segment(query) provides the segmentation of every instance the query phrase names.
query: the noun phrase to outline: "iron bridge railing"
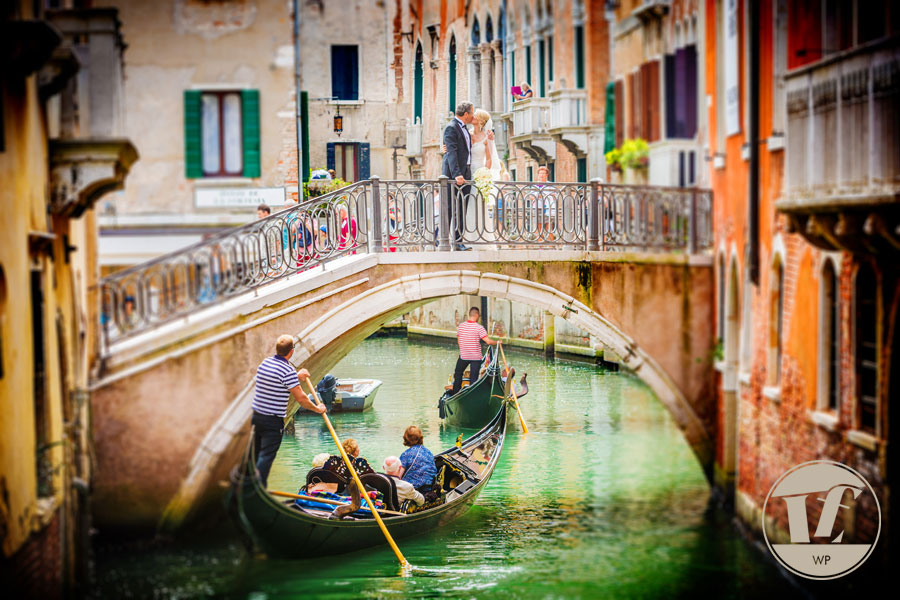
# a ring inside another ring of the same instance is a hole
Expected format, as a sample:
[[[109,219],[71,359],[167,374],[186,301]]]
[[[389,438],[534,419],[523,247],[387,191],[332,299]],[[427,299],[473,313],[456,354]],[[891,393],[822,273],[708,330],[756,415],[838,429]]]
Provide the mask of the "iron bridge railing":
[[[706,189],[616,185],[601,183],[502,182],[459,185],[445,177],[435,180],[385,181],[375,177],[293,206],[259,220],[226,231],[181,250],[113,274],[100,281],[104,354],[111,344],[189,314],[236,295],[353,253],[453,251],[469,248],[668,252],[704,252],[712,247],[712,192]]]

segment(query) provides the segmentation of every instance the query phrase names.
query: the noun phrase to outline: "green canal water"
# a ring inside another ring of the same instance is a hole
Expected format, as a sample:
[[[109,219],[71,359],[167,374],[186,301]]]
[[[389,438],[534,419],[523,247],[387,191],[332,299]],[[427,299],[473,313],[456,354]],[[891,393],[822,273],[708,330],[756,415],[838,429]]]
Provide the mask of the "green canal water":
[[[569,360],[550,361],[512,349],[507,354],[518,373],[527,372],[531,391],[521,403],[531,432],[523,436],[517,423],[511,426],[497,470],[471,510],[447,526],[398,543],[407,558],[417,568],[414,577],[400,578],[394,554],[385,546],[340,556],[301,561],[269,559],[248,554],[230,523],[224,521],[179,540],[136,544],[106,543],[97,548],[97,598],[178,598],[217,597],[256,600],[280,598],[461,598],[740,597],[789,596],[796,593],[773,565],[738,534],[725,513],[708,507],[709,489],[699,466],[669,414],[637,377]],[[380,465],[385,455],[402,453],[402,431],[411,423],[422,428],[427,446],[436,452],[453,444],[459,431],[442,430],[435,403],[457,356],[453,347],[387,338],[366,340],[331,371],[338,377],[377,378],[384,381],[370,413],[334,415],[333,421],[341,438],[354,437],[373,466]],[[298,418],[295,437],[285,439],[268,481],[271,489],[297,491],[315,454],[335,450],[319,417]]]

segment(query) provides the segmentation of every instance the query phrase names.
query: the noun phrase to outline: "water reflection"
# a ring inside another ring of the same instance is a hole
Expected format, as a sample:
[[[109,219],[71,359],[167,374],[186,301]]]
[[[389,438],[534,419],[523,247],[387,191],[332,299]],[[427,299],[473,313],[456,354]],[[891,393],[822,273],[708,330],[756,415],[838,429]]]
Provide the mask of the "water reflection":
[[[473,597],[565,597],[714,595],[721,597],[791,593],[775,569],[736,535],[727,518],[714,511],[706,512],[708,489],[699,465],[667,412],[642,383],[628,374],[603,372],[590,365],[564,361],[546,362],[539,357],[511,351],[508,356],[518,373],[528,372],[530,391],[521,404],[532,433],[523,436],[513,418],[498,467],[472,510],[447,526],[400,542],[404,555],[417,567],[412,578],[398,578],[395,555],[385,546],[342,556],[303,561],[287,561],[247,556],[230,525],[223,523],[217,531],[167,545],[140,549],[100,548],[98,597],[364,598]],[[458,430],[442,429],[435,405],[457,355],[452,347],[393,339],[367,340],[331,371],[339,377],[376,378],[384,380],[371,413],[335,415],[333,421],[341,438],[354,437],[373,466],[402,451],[402,432],[409,423],[422,428],[426,446],[436,452],[454,444]],[[286,439],[270,474],[270,487],[294,492],[301,484],[315,454],[335,450],[321,419],[308,415],[298,419],[294,438]]]

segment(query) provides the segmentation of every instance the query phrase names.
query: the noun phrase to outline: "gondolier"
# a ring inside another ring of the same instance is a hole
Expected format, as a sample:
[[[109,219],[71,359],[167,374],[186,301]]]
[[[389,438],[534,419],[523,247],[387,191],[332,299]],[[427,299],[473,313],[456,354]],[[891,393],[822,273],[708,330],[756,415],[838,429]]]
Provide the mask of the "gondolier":
[[[269,472],[283,437],[284,421],[290,396],[294,397],[299,404],[309,410],[321,414],[327,409],[324,404],[314,405],[300,387],[299,377],[309,377],[307,370],[302,368],[298,374],[289,360],[294,351],[294,341],[292,335],[281,335],[276,342],[276,354],[263,360],[257,370],[255,392],[252,404],[253,413],[251,422],[255,429],[254,444],[257,471],[263,488],[266,487]]]
[[[467,366],[470,370],[470,383],[474,383],[478,379],[483,358],[481,344],[482,340],[491,345],[496,345],[497,341],[490,338],[483,326],[478,323],[480,316],[480,310],[476,307],[471,307],[469,313],[468,320],[458,325],[457,336],[460,352],[454,374],[453,385],[450,396],[455,395],[461,388],[463,374]]]

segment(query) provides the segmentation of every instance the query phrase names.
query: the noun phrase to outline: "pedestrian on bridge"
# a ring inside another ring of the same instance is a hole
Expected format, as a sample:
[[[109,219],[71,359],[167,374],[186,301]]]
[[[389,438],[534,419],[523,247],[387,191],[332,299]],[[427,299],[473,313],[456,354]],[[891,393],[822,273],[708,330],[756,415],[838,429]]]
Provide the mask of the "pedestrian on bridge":
[[[451,396],[459,392],[462,384],[462,377],[467,366],[470,370],[469,380],[470,385],[478,379],[483,359],[481,344],[482,340],[491,345],[496,345],[497,341],[489,337],[484,327],[478,323],[480,316],[480,310],[476,307],[470,307],[468,320],[458,325],[457,336],[460,354],[455,368],[453,386],[451,392]]]
[[[313,404],[301,388],[299,378],[309,376],[307,369],[301,369],[299,375],[289,360],[294,350],[294,341],[292,335],[280,335],[276,342],[276,354],[262,361],[257,370],[255,392],[252,404],[253,412],[251,422],[254,428],[254,451],[256,455],[256,467],[263,489],[267,484],[267,479],[273,462],[283,438],[284,423],[291,394],[300,405],[315,413],[322,414],[326,409],[324,404]]]

